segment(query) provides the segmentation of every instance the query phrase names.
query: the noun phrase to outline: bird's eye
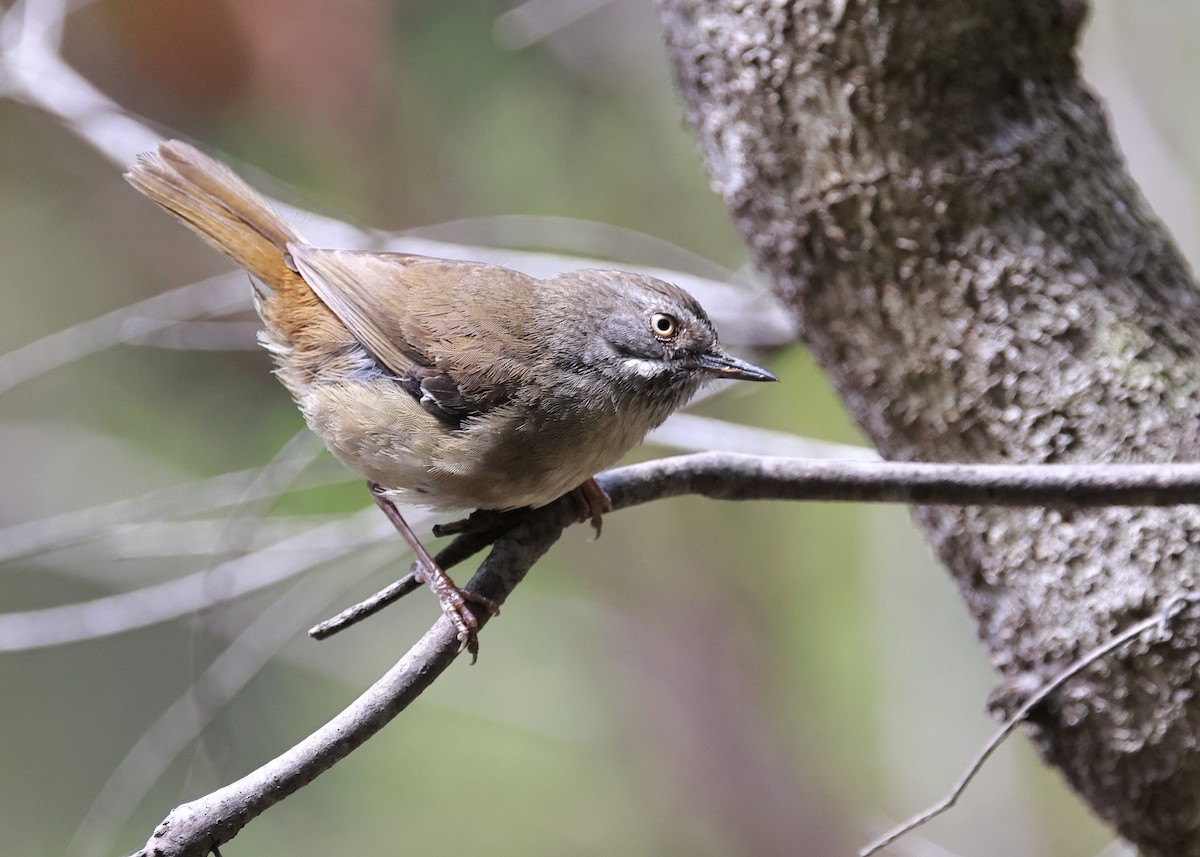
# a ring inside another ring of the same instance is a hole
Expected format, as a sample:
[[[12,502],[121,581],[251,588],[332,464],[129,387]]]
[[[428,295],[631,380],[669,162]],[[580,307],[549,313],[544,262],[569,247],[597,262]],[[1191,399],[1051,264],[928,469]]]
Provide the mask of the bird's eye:
[[[676,320],[673,316],[661,313],[654,313],[650,319],[650,326],[652,331],[658,338],[666,340],[674,337],[678,329],[678,325]]]

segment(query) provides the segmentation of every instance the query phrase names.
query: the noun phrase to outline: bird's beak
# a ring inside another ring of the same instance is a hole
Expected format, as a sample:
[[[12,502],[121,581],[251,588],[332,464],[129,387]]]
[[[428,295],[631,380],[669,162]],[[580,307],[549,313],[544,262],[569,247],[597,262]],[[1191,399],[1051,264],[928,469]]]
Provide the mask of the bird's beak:
[[[777,377],[768,371],[755,365],[723,353],[706,352],[698,357],[696,362],[699,367],[713,374],[721,379],[732,379],[764,382],[769,381],[778,381]]]

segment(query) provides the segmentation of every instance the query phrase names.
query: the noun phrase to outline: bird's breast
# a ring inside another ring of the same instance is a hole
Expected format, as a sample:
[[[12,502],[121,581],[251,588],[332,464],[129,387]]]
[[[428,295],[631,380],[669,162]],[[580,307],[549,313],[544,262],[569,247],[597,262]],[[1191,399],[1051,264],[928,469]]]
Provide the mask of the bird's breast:
[[[617,404],[608,397],[589,400],[574,396],[545,396],[536,403],[506,403],[465,421],[456,429],[437,420],[393,380],[380,376],[370,380],[310,384],[296,397],[307,422],[340,461],[356,472],[389,489],[402,501],[444,510],[515,508],[548,504],[617,461],[670,413],[674,404],[648,396]]]

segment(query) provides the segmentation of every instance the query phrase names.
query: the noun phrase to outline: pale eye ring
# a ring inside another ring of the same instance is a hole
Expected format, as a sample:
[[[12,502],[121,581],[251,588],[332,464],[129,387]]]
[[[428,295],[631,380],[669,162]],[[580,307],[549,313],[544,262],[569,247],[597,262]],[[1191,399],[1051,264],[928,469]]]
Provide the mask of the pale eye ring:
[[[668,340],[674,337],[678,331],[678,324],[676,320],[673,316],[663,313],[654,313],[650,318],[650,328],[654,335],[660,339]]]

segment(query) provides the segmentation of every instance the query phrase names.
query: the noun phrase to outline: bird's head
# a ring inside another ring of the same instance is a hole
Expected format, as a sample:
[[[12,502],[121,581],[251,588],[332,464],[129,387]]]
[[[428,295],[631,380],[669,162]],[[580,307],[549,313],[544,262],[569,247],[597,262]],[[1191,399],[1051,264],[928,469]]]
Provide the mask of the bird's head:
[[[580,319],[584,328],[578,331],[581,346],[576,349],[579,365],[589,367],[631,395],[656,394],[674,397],[673,408],[682,404],[705,382],[716,379],[774,381],[778,379],[769,371],[728,354],[720,345],[713,324],[700,304],[687,292],[675,285],[647,276],[614,271],[580,271],[569,274],[571,314]]]

